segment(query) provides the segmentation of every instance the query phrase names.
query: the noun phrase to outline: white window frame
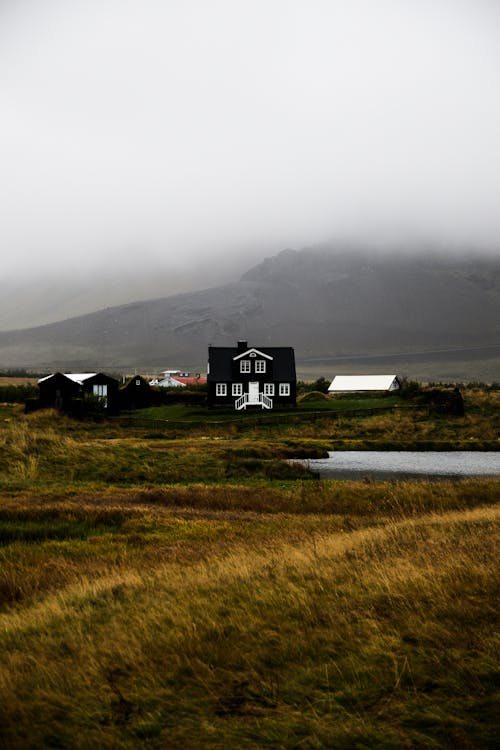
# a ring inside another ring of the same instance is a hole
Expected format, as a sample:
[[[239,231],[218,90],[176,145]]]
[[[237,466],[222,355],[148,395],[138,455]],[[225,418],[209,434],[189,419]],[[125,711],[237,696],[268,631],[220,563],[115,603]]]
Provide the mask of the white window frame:
[[[279,386],[279,396],[290,396],[290,383],[280,383]]]
[[[251,371],[251,361],[249,360],[241,360],[240,363],[240,373],[250,373]]]
[[[264,360],[256,360],[255,363],[255,373],[262,374],[266,373],[266,361]]]
[[[264,383],[263,387],[263,391],[264,395],[269,396],[271,397],[275,395],[275,387],[274,383]]]
[[[227,384],[225,383],[216,383],[216,396],[218,397],[222,397],[227,396]]]
[[[232,396],[239,396],[243,395],[243,384],[241,383],[232,383]]]

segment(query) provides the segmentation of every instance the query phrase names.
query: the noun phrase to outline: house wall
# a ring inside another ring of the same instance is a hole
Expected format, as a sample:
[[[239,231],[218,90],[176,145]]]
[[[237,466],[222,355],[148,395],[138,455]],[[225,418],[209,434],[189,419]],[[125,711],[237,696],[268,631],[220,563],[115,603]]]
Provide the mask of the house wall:
[[[85,380],[81,387],[81,392],[84,398],[95,395],[94,392],[94,386],[106,386],[106,395],[105,399],[106,403],[106,411],[110,413],[118,411],[118,397],[119,381],[102,373],[99,373],[94,376]]]
[[[215,358],[224,357],[225,361],[223,367],[218,359],[218,367],[212,368],[209,351],[208,393],[207,398],[209,406],[227,406],[234,407],[235,401],[243,394],[248,392],[250,382],[258,382],[259,393],[264,393],[273,399],[273,407],[296,405],[296,379],[293,358],[289,349],[281,353],[277,347],[273,350],[273,358],[262,357],[257,353],[255,357],[250,355],[235,360],[234,358],[249,350],[245,342],[240,342],[238,347],[226,349],[223,353],[217,352]],[[289,394],[280,396],[280,383],[286,383],[289,387]],[[226,386],[226,395],[218,395],[218,388],[221,384]],[[265,372],[258,372],[262,365],[257,365],[256,362],[265,362]],[[273,393],[266,393],[266,386],[272,386]],[[239,390],[233,393],[233,385],[240,385]],[[262,347],[261,354],[267,354],[266,349]],[[249,363],[242,368],[241,361]],[[283,366],[283,360],[287,360],[287,365]],[[221,372],[225,372],[226,377],[222,376]],[[282,362],[276,359],[281,356]],[[289,359],[293,360],[288,364]]]

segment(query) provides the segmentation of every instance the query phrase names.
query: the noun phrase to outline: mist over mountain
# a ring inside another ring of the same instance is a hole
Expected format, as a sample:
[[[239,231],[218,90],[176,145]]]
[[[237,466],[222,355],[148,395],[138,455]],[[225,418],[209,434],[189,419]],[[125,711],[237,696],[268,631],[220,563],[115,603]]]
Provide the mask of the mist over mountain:
[[[337,360],[409,355],[418,357],[422,352],[489,349],[497,353],[500,340],[500,259],[490,256],[383,253],[324,246],[306,250],[285,250],[249,269],[237,282],[208,289],[122,305],[35,328],[0,333],[0,365],[55,369],[153,369],[181,366],[201,370],[205,365],[208,345],[232,344],[238,339],[245,339],[255,345],[294,345],[298,360]]]
[[[87,314],[103,308],[125,304],[135,301],[194,291],[234,281],[252,264],[262,259],[264,252],[254,249],[240,248],[238,253],[223,257],[214,252],[210,262],[202,259],[189,263],[189,258],[181,253],[167,253],[162,261],[149,259],[139,248],[131,258],[124,258],[111,269],[105,263],[100,267],[93,266],[75,271],[62,265],[58,271],[44,269],[0,277],[0,331],[29,328],[59,321],[71,317]]]

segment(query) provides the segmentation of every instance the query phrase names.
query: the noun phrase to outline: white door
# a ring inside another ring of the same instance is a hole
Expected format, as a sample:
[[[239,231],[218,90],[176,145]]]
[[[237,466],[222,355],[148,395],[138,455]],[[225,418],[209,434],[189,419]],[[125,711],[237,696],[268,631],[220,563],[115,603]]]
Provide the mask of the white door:
[[[259,404],[259,382],[249,382],[248,387],[248,404]]]

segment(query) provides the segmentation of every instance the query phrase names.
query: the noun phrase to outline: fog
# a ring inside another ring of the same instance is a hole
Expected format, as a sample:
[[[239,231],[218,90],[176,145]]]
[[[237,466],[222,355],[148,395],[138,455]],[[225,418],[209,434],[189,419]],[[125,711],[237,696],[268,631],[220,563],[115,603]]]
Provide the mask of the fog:
[[[500,246],[500,4],[495,0],[219,0],[2,0],[0,7],[0,235],[2,281],[30,277],[132,273],[160,267],[180,279],[192,273],[210,283],[284,247],[299,247],[339,237],[378,243],[462,245],[497,251]]]

